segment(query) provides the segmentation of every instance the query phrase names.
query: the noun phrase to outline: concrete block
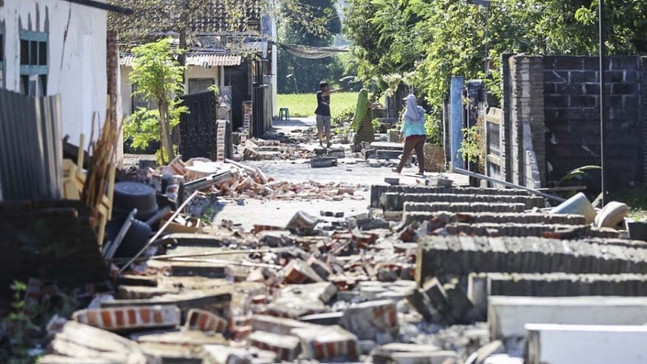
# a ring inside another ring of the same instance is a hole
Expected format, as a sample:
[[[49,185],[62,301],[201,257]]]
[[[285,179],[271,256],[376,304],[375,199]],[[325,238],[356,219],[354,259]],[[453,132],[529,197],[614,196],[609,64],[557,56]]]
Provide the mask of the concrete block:
[[[302,352],[306,358],[324,361],[342,360],[345,361],[356,361],[359,357],[359,348],[356,336],[340,327],[341,326],[318,326],[311,328],[291,330],[293,334],[300,338],[301,342]]]
[[[629,325],[647,322],[647,298],[641,297],[601,297],[597,296],[577,297],[512,297],[494,296],[489,298],[488,315],[488,321],[493,339],[503,339],[511,337],[522,337],[526,334],[525,325],[531,323],[571,324],[576,325]]]
[[[311,168],[326,168],[336,166],[338,165],[338,161],[337,158],[333,157],[317,157],[311,159]]]
[[[284,361],[293,361],[299,355],[301,348],[299,338],[293,336],[283,335],[268,332],[256,331],[251,334],[248,338],[249,344],[262,350],[270,351],[276,353],[278,359]]]
[[[397,336],[399,332],[399,328],[395,303],[390,300],[381,300],[379,301],[370,301],[358,304],[347,308],[339,321],[340,326],[356,335],[361,340],[373,340],[379,343],[385,343],[397,340]]]
[[[165,306],[157,305],[155,306],[137,306],[113,308],[88,309],[77,311],[72,315],[72,319],[78,322],[110,331],[117,331],[179,326],[181,315],[180,309],[176,306],[166,305]]]
[[[524,355],[524,363],[529,364],[569,364],[576,363],[599,364],[608,363],[641,364],[647,362],[647,347],[643,344],[647,338],[647,327],[635,325],[628,326],[608,325],[601,326],[593,325],[566,325],[544,324],[526,324],[527,336],[527,349]]]

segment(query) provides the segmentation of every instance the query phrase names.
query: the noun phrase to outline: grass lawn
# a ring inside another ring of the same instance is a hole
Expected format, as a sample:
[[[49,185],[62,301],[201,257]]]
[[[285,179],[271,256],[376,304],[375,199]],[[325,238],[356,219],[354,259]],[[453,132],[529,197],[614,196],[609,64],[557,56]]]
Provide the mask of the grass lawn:
[[[289,108],[290,116],[300,117],[314,116],[314,111],[317,105],[315,92],[308,94],[279,94],[277,102],[279,108],[285,107]],[[343,111],[349,108],[355,108],[357,101],[357,96],[358,92],[341,92],[337,93],[331,94],[331,116],[334,117],[338,115]]]

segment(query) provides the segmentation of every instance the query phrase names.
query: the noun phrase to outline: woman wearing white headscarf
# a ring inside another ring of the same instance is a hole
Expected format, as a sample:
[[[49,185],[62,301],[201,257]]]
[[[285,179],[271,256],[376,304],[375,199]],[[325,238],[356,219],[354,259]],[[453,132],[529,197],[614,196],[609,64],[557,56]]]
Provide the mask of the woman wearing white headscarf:
[[[401,129],[401,138],[405,139],[404,150],[400,162],[397,167],[392,170],[399,174],[414,149],[415,150],[418,162],[418,171],[417,175],[424,176],[424,145],[426,140],[425,119],[425,111],[421,106],[417,105],[417,100],[415,94],[409,94],[406,98],[406,107],[404,117],[404,122]]]

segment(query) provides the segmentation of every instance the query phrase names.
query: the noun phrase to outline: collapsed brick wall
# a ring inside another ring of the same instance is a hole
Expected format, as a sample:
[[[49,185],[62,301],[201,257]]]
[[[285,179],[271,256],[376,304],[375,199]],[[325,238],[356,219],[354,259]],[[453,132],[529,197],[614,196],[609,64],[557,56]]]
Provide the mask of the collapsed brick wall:
[[[523,166],[523,149],[518,145],[523,143],[522,133],[518,128],[520,122],[529,121],[532,131],[532,141],[543,182],[557,181],[573,169],[587,165],[600,165],[599,68],[599,58],[594,56],[518,56],[505,55],[503,59],[503,93],[505,113],[502,135],[505,144],[502,149],[511,155],[506,166],[511,168],[505,174],[506,180],[516,182],[520,179]],[[646,83],[647,79],[647,68],[644,58],[636,56],[612,56],[607,59],[606,70],[606,127],[605,142],[609,184],[616,187],[643,182],[647,163],[643,141],[647,136],[647,124],[643,108],[647,107]]]

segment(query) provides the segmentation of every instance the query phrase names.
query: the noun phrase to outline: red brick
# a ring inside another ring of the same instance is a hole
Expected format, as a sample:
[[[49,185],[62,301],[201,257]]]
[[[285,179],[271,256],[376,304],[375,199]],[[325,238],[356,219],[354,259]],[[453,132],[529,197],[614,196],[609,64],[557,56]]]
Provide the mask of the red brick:
[[[207,332],[225,333],[227,331],[229,324],[227,320],[209,311],[198,309],[191,309],[187,314],[187,320],[184,328],[188,330],[197,330]]]
[[[111,331],[142,329],[175,326],[179,324],[180,318],[180,311],[178,306],[133,306],[114,308],[88,309],[75,312],[71,318],[76,321]],[[151,310],[154,311],[154,320],[151,320]]]
[[[284,361],[292,361],[297,357],[300,352],[300,340],[294,336],[282,335],[260,331],[256,331],[249,336],[248,340],[251,345],[261,349],[271,351],[277,354],[278,358]]]

